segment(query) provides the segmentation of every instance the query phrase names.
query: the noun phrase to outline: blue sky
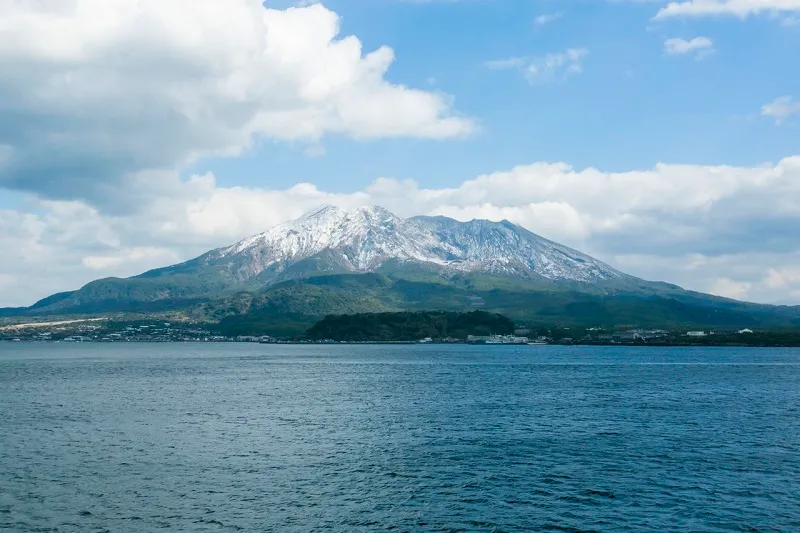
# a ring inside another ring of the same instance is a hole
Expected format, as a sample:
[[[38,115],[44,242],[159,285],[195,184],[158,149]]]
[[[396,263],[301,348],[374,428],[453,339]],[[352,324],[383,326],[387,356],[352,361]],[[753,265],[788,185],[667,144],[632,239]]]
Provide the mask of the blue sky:
[[[402,216],[441,214],[464,220],[473,218],[506,219],[595,256],[628,273],[727,296],[763,302],[800,303],[800,133],[800,0],[546,0],[331,0],[323,3],[249,0],[91,0],[53,4],[24,0],[0,5],[0,249],[0,305],[18,305],[107,276],[127,276],[183,260],[266,229],[324,203],[348,206],[378,203]]]
[[[751,165],[775,161],[797,150],[800,128],[795,120],[777,127],[772,119],[760,115],[761,106],[780,95],[797,93],[800,82],[800,59],[800,26],[785,26],[772,15],[742,19],[730,17],[653,21],[659,2],[621,2],[487,0],[422,2],[351,0],[324,3],[342,16],[342,34],[356,34],[368,51],[389,44],[398,56],[387,77],[394,82],[441,91],[453,96],[458,111],[477,120],[481,131],[469,138],[432,141],[397,139],[363,142],[336,135],[323,140],[326,156],[311,158],[304,156],[305,144],[263,143],[243,157],[202,162],[186,172],[212,169],[222,184],[289,186],[298,181],[311,181],[342,192],[362,187],[378,176],[416,179],[430,187],[451,186],[473,176],[531,161],[565,161],[579,168],[591,166],[613,171],[650,167],[659,162],[706,164]],[[517,70],[493,71],[485,67],[486,61],[523,56],[542,56],[571,48],[587,48],[581,73],[532,87]],[[713,41],[714,54],[699,61],[692,54],[669,56],[664,52],[664,40],[675,37],[689,39],[705,35]],[[539,26],[534,22],[540,15],[559,15],[557,19]]]

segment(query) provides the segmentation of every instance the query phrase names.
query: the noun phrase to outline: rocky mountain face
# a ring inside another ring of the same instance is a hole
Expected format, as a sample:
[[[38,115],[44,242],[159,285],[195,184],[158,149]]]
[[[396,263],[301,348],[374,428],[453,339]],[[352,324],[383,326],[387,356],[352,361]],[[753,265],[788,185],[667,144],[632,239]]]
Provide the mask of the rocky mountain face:
[[[481,273],[526,279],[594,283],[619,279],[626,276],[609,266],[582,253],[543,238],[507,221],[493,222],[482,220],[460,222],[444,217],[416,217],[403,219],[380,207],[363,207],[349,210],[326,205],[301,217],[241,241],[231,246],[212,251],[189,263],[194,268],[216,268],[240,283],[257,278],[265,285],[276,279],[302,277],[312,269],[322,272],[377,272],[391,264],[393,268],[411,266],[439,273],[444,276],[460,273]]]

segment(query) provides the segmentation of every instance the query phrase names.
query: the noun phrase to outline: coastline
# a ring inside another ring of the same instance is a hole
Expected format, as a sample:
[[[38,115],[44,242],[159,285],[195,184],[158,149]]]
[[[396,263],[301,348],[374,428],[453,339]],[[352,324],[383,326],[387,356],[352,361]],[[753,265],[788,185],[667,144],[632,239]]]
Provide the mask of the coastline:
[[[800,343],[761,343],[757,344],[739,343],[630,343],[573,342],[569,343],[556,342],[544,343],[491,343],[445,342],[391,341],[322,341],[278,340],[266,342],[262,341],[244,341],[233,339],[221,339],[209,340],[197,339],[175,340],[146,339],[124,340],[90,340],[74,341],[62,340],[0,339],[0,345],[37,344],[45,345],[62,344],[66,345],[93,344],[251,344],[274,345],[408,345],[431,346],[457,345],[474,347],[495,348],[503,349],[512,347],[519,348],[563,347],[570,346],[633,348],[664,347],[671,348],[800,348]]]

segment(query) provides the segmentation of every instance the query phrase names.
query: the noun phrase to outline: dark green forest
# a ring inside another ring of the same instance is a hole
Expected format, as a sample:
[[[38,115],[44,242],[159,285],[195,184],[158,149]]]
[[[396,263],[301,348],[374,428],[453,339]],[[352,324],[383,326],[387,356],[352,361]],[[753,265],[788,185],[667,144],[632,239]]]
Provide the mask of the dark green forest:
[[[354,342],[407,341],[414,341],[428,337],[435,339],[453,338],[458,339],[466,339],[468,335],[512,334],[514,329],[514,323],[508,318],[502,315],[480,311],[463,313],[439,312],[362,313],[349,315],[329,315],[308,330],[303,337],[313,340],[321,340],[325,339]]]

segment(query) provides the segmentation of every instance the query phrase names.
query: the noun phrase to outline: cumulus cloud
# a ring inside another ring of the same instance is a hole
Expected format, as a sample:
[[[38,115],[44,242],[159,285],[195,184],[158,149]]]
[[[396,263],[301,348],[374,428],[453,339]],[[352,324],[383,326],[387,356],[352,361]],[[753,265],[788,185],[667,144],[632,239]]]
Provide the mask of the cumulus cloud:
[[[577,169],[563,163],[536,163],[471,178],[452,188],[422,188],[416,181],[380,178],[361,190],[335,194],[312,184],[299,184],[287,189],[222,187],[211,174],[197,175],[184,182],[176,179],[168,195],[159,196],[135,212],[106,214],[82,201],[37,201],[30,212],[0,209],[0,246],[5,255],[0,267],[0,305],[22,305],[56,291],[76,288],[90,280],[109,275],[125,276],[199,255],[298,216],[324,203],[348,207],[370,204],[381,205],[402,216],[443,214],[462,220],[482,218],[511,220],[545,237],[576,247],[637,276],[678,283],[689,288],[759,301],[782,301],[800,289],[800,280],[793,265],[800,264],[800,155],[770,165],[743,167],[660,164],[648,169],[612,173],[593,168]]]
[[[782,267],[770,268],[767,273],[767,275],[763,282],[767,287],[775,289],[784,289],[795,286],[800,285],[800,267],[788,266],[790,267]]]
[[[691,53],[697,59],[703,59],[714,52],[712,40],[706,37],[696,37],[689,40],[678,38],[671,38],[666,40],[664,44],[664,49],[667,54],[672,55],[683,55]]]
[[[568,77],[582,72],[584,59],[589,51],[584,48],[572,48],[561,52],[547,54],[542,56],[530,57],[514,57],[503,59],[487,61],[485,65],[488,69],[499,70],[516,69],[522,73],[527,81],[532,85],[540,84]]]
[[[787,12],[800,11],[800,0],[689,0],[681,2],[671,2],[657,13],[654,19],[663,19],[671,17],[684,16],[734,15],[743,18],[751,15],[755,15],[765,12]]]
[[[793,304],[800,302],[800,280],[796,279],[785,284],[776,284],[773,269],[783,273],[785,269],[775,265],[797,264],[800,259],[800,251],[789,251],[770,253],[750,252],[744,251],[740,253],[713,255],[697,253],[669,255],[639,254],[620,254],[613,257],[612,262],[625,271],[636,272],[642,277],[652,279],[664,279],[688,288],[735,299],[757,301],[770,303]]]
[[[134,264],[141,268],[154,268],[178,262],[179,258],[178,254],[172,250],[162,248],[150,247],[135,247],[133,248],[125,248],[101,255],[89,255],[82,258],[81,264],[90,270],[107,271],[111,269],[117,269],[121,266],[127,264]]]
[[[775,99],[773,102],[766,104],[762,107],[761,114],[775,119],[776,123],[780,124],[793,114],[800,113],[800,101],[795,101],[792,97],[787,95]]]
[[[455,113],[449,96],[389,82],[384,78],[395,56],[386,46],[365,53],[356,36],[339,36],[340,17],[321,5],[281,10],[265,8],[260,0],[95,0],[35,1],[0,0],[0,181],[0,187],[29,191],[55,199],[81,199],[96,203],[127,199],[117,185],[144,180],[153,186],[160,172],[169,172],[203,156],[240,153],[256,138],[306,141],[313,144],[326,134],[340,134],[359,139],[410,137],[438,139],[468,135],[475,128],[472,121]]]
[[[713,282],[709,289],[709,293],[719,296],[736,299],[743,299],[747,297],[751,289],[753,284],[749,282],[744,282],[732,280],[728,278],[719,278]]]

